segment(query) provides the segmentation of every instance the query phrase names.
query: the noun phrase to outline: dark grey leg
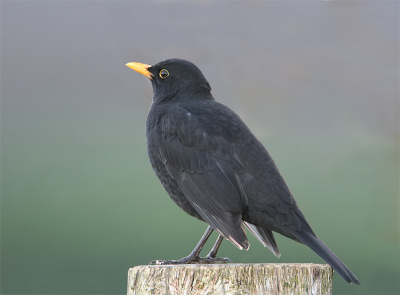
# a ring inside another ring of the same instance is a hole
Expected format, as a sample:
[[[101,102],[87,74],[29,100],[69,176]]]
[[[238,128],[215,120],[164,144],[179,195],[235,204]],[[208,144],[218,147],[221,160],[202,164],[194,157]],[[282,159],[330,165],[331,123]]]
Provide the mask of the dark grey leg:
[[[203,259],[199,257],[199,255],[205,244],[208,239],[213,231],[213,228],[209,225],[207,229],[200,240],[192,252],[188,256],[178,260],[164,261],[166,260],[154,260],[149,263],[150,264],[162,265],[175,264],[181,264],[202,263],[209,263],[201,260],[203,260]]]
[[[217,240],[214,245],[212,249],[207,256],[207,258],[215,258],[219,248],[222,242],[223,238],[221,235],[219,235]]]
[[[219,248],[223,239],[223,238],[220,234],[218,238],[212,249],[206,258],[199,257],[200,253],[209,237],[213,231],[213,227],[209,226],[196,246],[193,250],[190,255],[181,259],[168,261],[162,260],[153,260],[148,264],[164,265],[175,264],[207,264],[220,263],[224,263],[233,262],[228,258],[217,258],[216,255]]]
[[[206,258],[207,259],[211,260],[214,263],[232,263],[231,259],[227,258],[228,257],[222,258],[215,257],[221,244],[223,240],[223,236],[219,235],[212,249],[209,253]]]

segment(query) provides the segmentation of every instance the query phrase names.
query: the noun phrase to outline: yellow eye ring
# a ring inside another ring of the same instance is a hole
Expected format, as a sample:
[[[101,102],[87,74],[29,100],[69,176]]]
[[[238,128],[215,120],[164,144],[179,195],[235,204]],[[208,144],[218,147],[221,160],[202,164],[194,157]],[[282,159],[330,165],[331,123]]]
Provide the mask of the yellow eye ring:
[[[159,76],[163,79],[167,78],[169,76],[169,72],[165,69],[163,69],[159,72]]]

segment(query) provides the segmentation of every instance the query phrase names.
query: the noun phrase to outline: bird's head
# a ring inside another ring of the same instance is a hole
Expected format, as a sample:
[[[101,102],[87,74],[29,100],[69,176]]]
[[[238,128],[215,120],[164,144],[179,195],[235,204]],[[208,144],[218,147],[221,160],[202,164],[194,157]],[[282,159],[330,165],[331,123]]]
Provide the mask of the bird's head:
[[[155,101],[165,101],[173,98],[184,99],[195,99],[199,97],[204,98],[212,97],[210,93],[211,87],[197,66],[188,61],[180,59],[168,59],[152,66],[140,63],[131,62],[126,64],[126,66],[148,77],[152,82]]]

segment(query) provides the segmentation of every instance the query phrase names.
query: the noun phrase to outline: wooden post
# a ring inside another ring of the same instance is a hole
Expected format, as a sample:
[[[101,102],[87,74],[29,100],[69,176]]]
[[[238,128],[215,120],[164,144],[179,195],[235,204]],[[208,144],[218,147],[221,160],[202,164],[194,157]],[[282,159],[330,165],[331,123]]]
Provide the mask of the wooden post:
[[[332,294],[332,284],[333,270],[329,265],[323,264],[249,264],[177,265],[161,265],[139,266],[129,269],[128,276],[128,295],[149,294],[209,294],[260,294],[267,295],[295,294],[326,295]]]

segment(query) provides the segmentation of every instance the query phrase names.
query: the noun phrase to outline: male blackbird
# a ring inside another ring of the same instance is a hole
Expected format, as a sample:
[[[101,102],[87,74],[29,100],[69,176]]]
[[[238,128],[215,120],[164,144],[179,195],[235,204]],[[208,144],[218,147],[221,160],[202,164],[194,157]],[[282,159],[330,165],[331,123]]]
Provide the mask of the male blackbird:
[[[274,231],[306,245],[334,268],[347,282],[360,284],[357,278],[341,260],[315,235],[298,206],[270,155],[245,124],[231,109],[215,100],[211,93],[211,87],[199,69],[193,63],[179,59],[169,59],[152,66],[139,63],[127,63],[128,67],[150,78],[153,88],[153,101],[146,121],[146,132],[149,158],[155,172],[166,190],[177,205],[190,215],[208,223],[209,227],[198,244],[189,256],[175,261],[155,261],[160,264],[197,263],[214,263],[228,260],[216,258],[216,254],[223,238],[227,239],[240,249],[249,249],[249,243],[245,233],[244,224],[263,245],[267,247],[279,258],[280,253],[273,235]],[[199,258],[200,251],[214,229],[220,234],[213,248],[206,258]]]

